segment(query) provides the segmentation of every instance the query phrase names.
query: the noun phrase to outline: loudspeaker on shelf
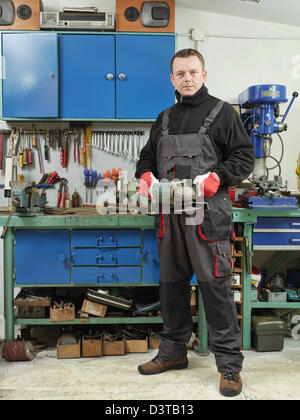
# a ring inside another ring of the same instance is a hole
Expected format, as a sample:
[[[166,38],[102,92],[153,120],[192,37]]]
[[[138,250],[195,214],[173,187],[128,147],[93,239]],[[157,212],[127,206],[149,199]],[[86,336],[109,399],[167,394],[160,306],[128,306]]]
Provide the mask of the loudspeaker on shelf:
[[[135,32],[166,32],[173,33],[175,30],[175,0],[156,1],[132,0],[116,0],[116,31]]]
[[[0,0],[0,30],[40,30],[40,0]]]

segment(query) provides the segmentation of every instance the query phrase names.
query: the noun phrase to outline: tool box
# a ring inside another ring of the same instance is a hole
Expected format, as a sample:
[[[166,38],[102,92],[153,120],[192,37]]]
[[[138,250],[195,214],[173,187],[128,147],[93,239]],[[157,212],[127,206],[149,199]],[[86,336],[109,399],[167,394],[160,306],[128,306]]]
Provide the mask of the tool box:
[[[266,288],[263,292],[263,297],[265,301],[270,302],[287,302],[287,292],[276,291],[274,292],[270,291],[267,289]]]
[[[281,351],[284,346],[284,336],[286,331],[285,324],[278,318],[270,316],[252,316],[252,346],[258,351]]]

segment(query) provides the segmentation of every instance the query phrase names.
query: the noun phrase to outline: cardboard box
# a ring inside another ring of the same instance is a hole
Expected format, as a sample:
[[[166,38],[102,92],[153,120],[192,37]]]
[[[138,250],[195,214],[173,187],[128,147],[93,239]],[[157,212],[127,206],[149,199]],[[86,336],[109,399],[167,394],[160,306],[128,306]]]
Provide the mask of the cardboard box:
[[[83,302],[82,306],[81,311],[86,313],[100,317],[104,317],[106,313],[107,307],[108,306],[104,305],[98,303],[92,302],[86,299]]]
[[[102,339],[92,338],[87,338],[83,337],[82,340],[82,356],[85,357],[101,357],[103,354],[103,343]]]
[[[148,352],[148,339],[146,338],[143,340],[126,340],[125,343],[125,349],[126,353],[141,353]]]
[[[64,344],[63,341],[62,337],[59,337],[57,344],[57,358],[59,359],[80,358],[81,356],[80,341],[74,340],[74,342],[70,342],[69,344]]]
[[[75,320],[75,308],[73,304],[71,308],[55,309],[57,308],[50,308],[50,321],[56,322],[63,321],[71,321]]]
[[[103,346],[103,355],[124,355],[125,353],[125,340],[115,341],[109,341],[103,340],[102,344]]]

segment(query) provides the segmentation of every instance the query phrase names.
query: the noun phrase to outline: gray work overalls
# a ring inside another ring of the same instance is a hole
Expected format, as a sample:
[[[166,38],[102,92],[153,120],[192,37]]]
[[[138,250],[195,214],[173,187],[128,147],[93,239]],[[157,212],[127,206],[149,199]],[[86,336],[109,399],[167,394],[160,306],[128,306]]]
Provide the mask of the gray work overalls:
[[[158,356],[166,360],[181,360],[187,353],[186,346],[192,333],[192,319],[190,307],[190,281],[194,273],[196,274],[204,305],[209,336],[209,348],[215,355],[218,372],[238,372],[242,369],[243,356],[240,350],[241,341],[240,330],[237,319],[237,313],[231,289],[231,259],[230,238],[232,234],[232,209],[227,188],[220,188],[215,195],[205,199],[208,203],[202,222],[197,225],[186,225],[187,214],[161,214],[155,216],[160,264],[160,284],[159,288],[161,309],[164,325],[160,334],[161,340]],[[220,111],[224,102],[220,101],[204,121],[198,133],[169,135],[168,131],[170,108],[165,111],[163,116],[162,133],[157,146],[157,168],[160,179],[193,179],[198,175],[202,175],[214,170],[219,162],[210,139],[206,132]]]

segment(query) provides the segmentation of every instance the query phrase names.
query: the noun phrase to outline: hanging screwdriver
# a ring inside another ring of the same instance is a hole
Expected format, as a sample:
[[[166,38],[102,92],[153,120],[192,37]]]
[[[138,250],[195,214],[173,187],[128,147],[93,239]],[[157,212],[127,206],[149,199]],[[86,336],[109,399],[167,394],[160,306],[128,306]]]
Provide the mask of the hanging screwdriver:
[[[30,143],[30,137],[28,137],[28,145],[27,158],[27,162],[28,164],[32,164],[32,151]]]
[[[37,146],[36,141],[35,132],[33,132],[32,139],[32,147],[36,147]]]
[[[27,164],[27,149],[26,140],[26,136],[24,133],[23,137],[24,141],[23,156],[23,165]]]
[[[89,171],[88,169],[84,169],[84,184],[86,187],[86,204],[88,200],[88,189],[89,175]]]
[[[93,178],[93,170],[91,169],[89,169],[89,178],[88,183],[89,181],[90,198],[90,204],[92,204],[92,194]]]

